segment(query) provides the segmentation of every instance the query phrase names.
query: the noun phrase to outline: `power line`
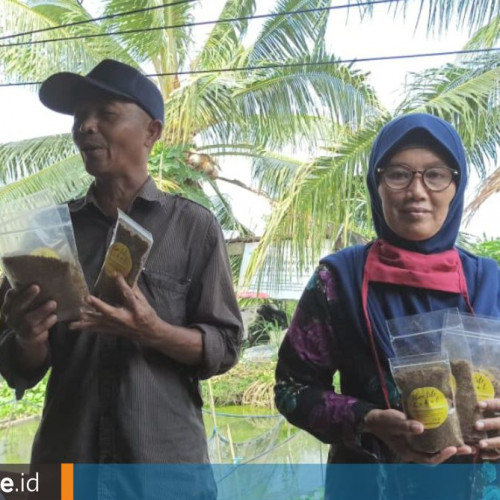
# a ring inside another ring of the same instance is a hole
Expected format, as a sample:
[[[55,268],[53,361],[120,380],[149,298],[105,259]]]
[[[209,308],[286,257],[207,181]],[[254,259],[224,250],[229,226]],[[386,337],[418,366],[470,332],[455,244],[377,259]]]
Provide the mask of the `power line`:
[[[363,62],[376,62],[380,61],[429,57],[464,54],[487,53],[500,51],[500,47],[495,48],[475,49],[440,52],[396,55],[348,59],[343,59],[327,61],[296,63],[284,63],[259,66],[254,66],[214,69],[212,70],[201,70],[181,71],[173,73],[167,73],[147,74],[148,77],[170,76],[179,75],[204,74],[224,72],[247,71],[254,71],[264,69],[289,68],[336,64],[351,64]]]
[[[397,3],[405,0],[372,0],[372,1],[347,4],[336,6],[323,7],[257,15],[221,19],[155,27],[118,31],[116,32],[96,33],[85,35],[77,35],[65,37],[12,43],[0,45],[1,48],[24,46],[75,40],[97,38],[118,35],[134,34],[139,33],[199,26],[252,20],[259,19],[282,17],[343,9],[389,3]],[[158,6],[154,7],[141,9],[137,11],[129,11],[124,13],[68,24],[25,33],[0,37],[0,40],[32,33],[57,29],[78,24],[82,24],[97,20],[105,19],[109,17],[117,17],[120,15],[127,15],[131,13],[142,12],[158,8]],[[177,4],[165,4],[162,6],[171,6]],[[185,0],[177,3],[189,3]],[[188,0],[190,2],[197,0]]]
[[[59,29],[91,23],[97,21],[105,20],[144,12],[185,4],[193,3],[199,0],[179,0],[172,3],[167,3],[156,6],[137,9],[117,13],[84,20],[45,28],[8,35],[2,36],[1,35],[0,40],[8,39],[28,35],[51,31]]]
[[[438,52],[409,54],[348,59],[343,59],[315,62],[291,63],[284,63],[256,66],[232,67],[207,70],[198,70],[158,73],[144,75],[151,78],[156,77],[182,75],[207,74],[227,72],[252,71],[281,68],[286,68],[316,66],[344,64],[353,64],[363,62],[374,62],[392,60],[442,56],[466,54],[474,54],[496,52],[500,51],[500,46],[495,48],[475,49]],[[35,81],[31,82],[3,83],[0,87],[9,87],[33,85],[39,85],[43,83],[42,81]]]

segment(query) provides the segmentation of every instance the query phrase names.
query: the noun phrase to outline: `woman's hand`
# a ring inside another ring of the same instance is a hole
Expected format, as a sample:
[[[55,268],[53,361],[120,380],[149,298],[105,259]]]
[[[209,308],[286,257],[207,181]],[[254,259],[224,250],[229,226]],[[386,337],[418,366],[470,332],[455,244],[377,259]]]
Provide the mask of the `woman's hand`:
[[[500,415],[495,417],[485,418],[476,422],[475,426],[477,430],[492,431],[498,431],[499,437],[493,437],[480,440],[479,445],[480,455],[482,459],[496,461],[500,460]],[[495,399],[478,403],[479,408],[483,411],[494,412],[500,412],[500,399]]]
[[[472,453],[472,449],[468,446],[458,447],[448,447],[439,452],[434,454],[430,454],[417,451],[411,448],[408,443],[408,438],[414,435],[421,434],[424,430],[423,424],[415,420],[408,419],[405,414],[397,410],[392,409],[384,410],[375,409],[370,411],[365,417],[365,426],[364,431],[372,433],[380,439],[404,461],[432,465],[441,463],[445,461],[455,454],[468,454]]]

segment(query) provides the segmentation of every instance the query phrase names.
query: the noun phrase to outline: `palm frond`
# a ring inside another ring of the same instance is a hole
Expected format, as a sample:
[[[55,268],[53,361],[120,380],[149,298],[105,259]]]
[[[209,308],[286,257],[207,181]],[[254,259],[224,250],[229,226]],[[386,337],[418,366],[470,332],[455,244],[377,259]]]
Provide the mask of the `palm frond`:
[[[264,191],[271,199],[280,199],[286,192],[301,163],[299,159],[281,154],[268,151],[262,151],[258,156],[253,157],[252,168],[252,176],[255,180],[259,189]]]
[[[192,67],[202,69],[222,68],[227,67],[237,59],[237,56],[241,49],[241,44],[247,32],[248,24],[248,20],[242,20],[237,22],[220,22],[214,26],[204,46]],[[255,13],[256,5],[256,0],[227,0],[219,17],[220,20],[250,16]]]
[[[213,158],[222,157],[243,157],[251,161],[251,174],[253,181],[251,186],[245,186],[244,188],[272,200],[279,199],[283,196],[297,169],[304,163],[298,158],[257,147],[250,144],[232,144],[223,144],[200,146],[197,150],[208,152]],[[234,183],[243,187],[243,183]]]
[[[340,229],[346,233],[354,231],[362,235],[372,234],[365,183],[365,171],[371,146],[378,131],[388,118],[383,117],[368,124],[363,128],[353,132],[346,131],[344,137],[339,139],[338,144],[333,146],[330,155],[318,158],[301,166],[296,172],[292,181],[287,184],[287,192],[276,206],[271,215],[262,238],[249,266],[249,277],[263,265],[267,249],[271,246],[280,249],[285,245],[288,239],[291,253],[304,266],[316,260],[322,250],[325,238],[333,236],[337,237]]]
[[[87,71],[105,57],[114,57],[134,66],[134,62],[120,44],[110,36],[98,38],[88,38],[82,44],[82,39],[48,43],[31,43],[26,45],[1,48],[0,67],[3,73],[8,76],[9,82],[34,81],[41,81],[53,73],[55,67],[59,71],[69,70],[79,72]],[[41,0],[22,3],[17,0],[5,0],[0,3],[0,33],[15,33],[53,27],[68,23],[87,20],[92,17],[79,2],[71,0],[60,0],[56,2],[49,0]],[[60,39],[68,37],[98,34],[103,32],[103,25],[99,23],[88,23],[81,25],[67,27],[44,33],[37,33],[8,40],[2,45],[20,42],[34,42],[50,39]],[[37,86],[30,86],[35,91]]]
[[[231,117],[231,113],[234,108],[231,100],[234,82],[225,76],[212,74],[191,78],[188,83],[171,94],[166,102],[165,117],[165,126],[164,137],[166,142],[170,144],[194,142],[195,135],[213,127],[217,127],[217,132],[222,135],[219,141],[226,142],[228,130],[232,127],[227,125]]]
[[[116,38],[137,63],[152,62],[156,73],[176,73],[185,63],[191,39],[191,27],[180,27],[169,29],[162,29],[117,35]],[[116,17],[105,22],[106,31],[128,31],[147,28],[156,28],[164,26],[179,26],[187,24],[193,21],[192,13],[193,7],[192,3],[179,4],[158,9],[151,10],[132,15]],[[109,0],[106,5],[105,12],[108,15],[131,10],[158,6],[167,3],[160,0]],[[170,92],[179,86],[178,78],[174,76],[166,76],[158,78],[164,98],[168,96]]]
[[[71,138],[70,134],[61,134],[57,135],[41,137],[14,142],[0,144],[0,184],[6,185],[38,172],[51,165],[61,161],[70,156],[74,156],[77,150]]]
[[[56,202],[61,203],[80,196],[86,191],[92,180],[83,167],[82,161],[80,155],[73,155],[19,181],[12,183],[0,189],[0,201],[9,201],[13,199],[17,199],[44,189],[49,189],[53,196]]]
[[[292,66],[254,72],[245,78],[239,73],[213,74],[193,78],[183,87],[172,94],[166,105],[166,121],[165,139],[168,143],[189,142],[197,135],[203,144],[218,143],[247,143],[270,149],[277,149],[292,145],[314,149],[322,138],[329,136],[333,123],[340,121],[354,126],[365,116],[374,116],[380,114],[380,107],[373,90],[366,82],[366,75],[341,64],[323,64],[331,61],[332,57],[326,54],[317,54],[290,61]]]
[[[245,237],[253,235],[252,231],[239,221],[233,212],[231,204],[223,193],[222,193],[214,180],[208,180],[209,183],[216,193],[216,196],[211,197],[211,209],[217,219],[223,230],[235,232],[238,234],[238,237]]]
[[[251,48],[248,59],[251,65],[259,63],[275,61],[281,62],[286,59],[299,58],[314,51],[314,47],[321,50],[323,46],[323,37],[328,17],[328,11],[319,11],[292,16],[280,16],[272,17],[264,23],[257,39]],[[277,0],[271,13],[278,13],[327,7],[331,4],[331,0]]]
[[[469,222],[480,207],[485,202],[492,196],[496,194],[500,191],[500,168],[497,167],[494,171],[489,174],[481,183],[477,190],[476,194],[474,198],[465,209],[466,216],[464,220],[466,224]]]
[[[437,68],[427,70],[415,76],[408,86],[406,98],[397,111],[401,113],[422,111],[431,113],[441,117],[454,125],[462,139],[468,154],[469,161],[479,175],[484,176],[490,162],[496,162],[498,157],[497,146],[500,140],[500,131],[498,98],[500,89],[500,55],[482,56]]]
[[[426,22],[428,32],[435,31],[442,33],[452,26],[465,27],[472,33],[484,25],[490,22],[496,16],[500,10],[500,0],[420,0],[420,4],[419,8],[420,12],[417,23]],[[409,4],[414,2],[407,0],[401,2],[394,2],[394,10],[395,14],[405,10]]]
[[[464,47],[465,50],[488,48],[494,47],[498,41],[500,37],[500,15],[496,15],[487,25],[480,28],[471,38]]]
[[[242,129],[248,136],[240,136],[239,140],[245,142],[255,142],[254,137],[260,134],[263,138],[257,143],[270,148],[280,147],[286,144],[296,144],[304,136],[313,148],[317,140],[328,136],[333,123],[349,124],[355,128],[365,119],[381,114],[381,106],[376,97],[374,90],[366,83],[366,75],[347,66],[335,62],[331,55],[324,53],[317,53],[286,62],[294,65],[255,73],[243,89],[234,91],[235,104],[240,107],[236,115],[243,118]],[[253,116],[261,119],[256,123],[251,120]],[[290,130],[295,130],[297,135],[290,134]],[[288,134],[288,140],[280,135]],[[301,67],[301,63],[308,64]]]

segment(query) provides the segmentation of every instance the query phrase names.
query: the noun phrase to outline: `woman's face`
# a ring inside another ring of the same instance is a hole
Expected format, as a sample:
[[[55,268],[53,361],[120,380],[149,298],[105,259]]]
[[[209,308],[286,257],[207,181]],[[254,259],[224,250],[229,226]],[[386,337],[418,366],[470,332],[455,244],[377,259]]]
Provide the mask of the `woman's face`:
[[[453,181],[445,190],[439,192],[428,189],[425,185],[421,174],[415,174],[410,185],[406,189],[395,190],[388,187],[382,178],[377,189],[382,202],[383,214],[386,222],[392,231],[402,238],[412,241],[420,241],[429,239],[439,231],[445,221],[450,204],[456,192],[456,186]],[[397,152],[384,167],[396,165],[402,165],[408,167],[413,171],[424,171],[432,167],[441,166],[448,166],[434,151],[424,148],[413,148]]]

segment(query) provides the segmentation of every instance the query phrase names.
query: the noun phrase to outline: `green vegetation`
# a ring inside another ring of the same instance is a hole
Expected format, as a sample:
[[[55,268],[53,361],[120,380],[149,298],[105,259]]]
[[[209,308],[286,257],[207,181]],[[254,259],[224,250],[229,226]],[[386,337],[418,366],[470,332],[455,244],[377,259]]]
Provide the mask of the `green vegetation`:
[[[273,393],[275,362],[265,362],[251,363],[241,362],[225,374],[218,376],[212,378],[210,382],[212,386],[214,401],[216,407],[220,407],[240,405],[249,405],[266,408],[270,410],[274,409],[274,398]],[[209,407],[210,402],[208,381],[204,381],[202,385],[202,391],[205,407]]]
[[[40,415],[42,411],[48,375],[35,387],[26,391],[23,398],[19,401],[16,401],[14,392],[3,379],[0,383],[0,426],[4,423],[10,421],[29,417],[31,416]]]
[[[495,260],[500,264],[500,239],[493,239],[481,241],[472,245],[472,251],[476,254],[483,257],[487,257],[491,258]]]

